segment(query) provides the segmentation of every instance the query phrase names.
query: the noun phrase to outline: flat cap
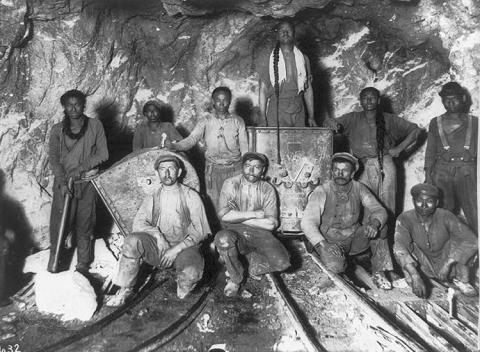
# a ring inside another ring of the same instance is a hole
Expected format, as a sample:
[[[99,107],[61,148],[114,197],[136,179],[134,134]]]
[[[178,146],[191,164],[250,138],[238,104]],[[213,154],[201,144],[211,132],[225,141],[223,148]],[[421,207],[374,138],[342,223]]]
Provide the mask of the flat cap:
[[[339,160],[347,160],[351,162],[354,166],[356,172],[359,168],[359,164],[358,159],[349,153],[345,152],[334,153],[331,159],[332,163]]]
[[[154,164],[154,169],[157,170],[160,164],[167,161],[172,161],[176,163],[177,167],[182,168],[182,163],[180,159],[174,155],[170,154],[166,154],[158,157]]]
[[[445,84],[444,84],[441,89],[439,93],[440,97],[451,96],[457,96],[465,94],[465,90],[456,82],[449,82]]]
[[[254,152],[246,152],[242,157],[242,164],[243,164],[248,160],[258,160],[264,164],[264,165],[268,165],[268,159],[266,155],[260,153]]]
[[[412,187],[410,192],[413,198],[421,194],[434,197],[439,199],[440,193],[439,189],[436,186],[429,184],[424,183],[420,183]]]

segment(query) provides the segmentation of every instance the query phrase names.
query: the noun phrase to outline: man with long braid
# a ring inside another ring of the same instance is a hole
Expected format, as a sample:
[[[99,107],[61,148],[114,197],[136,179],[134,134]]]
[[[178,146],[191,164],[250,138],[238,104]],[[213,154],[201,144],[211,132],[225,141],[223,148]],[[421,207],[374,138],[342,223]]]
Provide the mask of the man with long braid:
[[[380,99],[380,93],[376,88],[368,87],[360,92],[360,104],[363,110],[348,113],[336,119],[326,118],[326,124],[337,129],[342,126],[349,143],[352,154],[360,160],[364,169],[359,178],[378,198],[386,209],[391,222],[396,215],[395,207],[396,183],[396,168],[392,158],[398,157],[400,153],[417,140],[420,130],[418,126],[395,115],[381,111],[379,107]],[[388,246],[387,236],[389,233],[388,224],[382,228],[379,236],[376,240],[376,245],[383,248],[383,253],[390,258],[384,261],[383,271],[378,273],[374,278],[379,286],[386,287],[391,285],[384,275],[384,271],[393,271],[391,255]],[[370,214],[365,214],[366,219]]]
[[[277,112],[279,126],[290,127],[305,127],[306,123],[305,109],[307,114],[308,125],[315,126],[312,82],[312,78],[309,59],[294,45],[295,35],[294,26],[288,22],[281,22],[277,28],[277,44],[266,61],[260,64],[259,75],[259,102],[261,115],[267,126],[273,127],[277,125]]]

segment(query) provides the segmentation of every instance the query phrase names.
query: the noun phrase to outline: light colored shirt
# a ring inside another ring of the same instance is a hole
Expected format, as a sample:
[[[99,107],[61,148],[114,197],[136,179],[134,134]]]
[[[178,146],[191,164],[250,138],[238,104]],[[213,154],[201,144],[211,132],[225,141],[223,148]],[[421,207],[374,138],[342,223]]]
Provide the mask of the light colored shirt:
[[[248,151],[248,142],[245,124],[242,118],[231,113],[226,119],[220,119],[216,118],[215,114],[211,113],[204,118],[200,119],[190,135],[186,138],[176,143],[177,150],[185,151],[190,149],[198,142],[203,139],[206,145],[206,158],[209,163],[227,165],[241,160],[241,155]]]
[[[301,227],[306,236],[313,245],[317,244],[325,238],[331,241],[342,240],[352,235],[360,224],[362,206],[368,210],[370,214],[369,220],[377,219],[382,226],[386,223],[387,217],[387,212],[368,189],[367,187],[358,181],[352,180],[349,187],[346,192],[338,192],[337,187],[333,180],[331,180],[316,188],[311,194],[304,212]]]
[[[423,270],[426,271],[427,275],[434,276],[447,260],[451,258],[464,265],[474,254],[478,250],[477,245],[477,238],[471,229],[461,221],[452,213],[445,209],[437,208],[432,217],[431,223],[427,226],[423,224],[421,219],[416,213],[414,209],[404,212],[397,218],[394,241],[393,251],[398,261],[402,268],[409,263],[419,263]],[[428,262],[422,260],[426,258],[414,258],[415,247],[416,247],[428,258]]]
[[[204,206],[198,193],[188,187],[178,183],[176,187],[169,189],[162,187],[152,195],[147,196],[142,203],[134,219],[132,227],[133,232],[145,232],[156,238],[163,236],[171,246],[175,245],[182,241],[189,247],[200,243],[211,232],[205,212]]]
[[[219,199],[218,213],[220,218],[231,209],[228,203],[231,202],[236,205],[236,206],[240,212],[264,210],[265,218],[271,218],[275,223],[276,228],[278,225],[278,212],[277,199],[274,187],[266,181],[260,180],[254,183],[249,182],[241,175],[237,175],[226,180],[223,185]]]

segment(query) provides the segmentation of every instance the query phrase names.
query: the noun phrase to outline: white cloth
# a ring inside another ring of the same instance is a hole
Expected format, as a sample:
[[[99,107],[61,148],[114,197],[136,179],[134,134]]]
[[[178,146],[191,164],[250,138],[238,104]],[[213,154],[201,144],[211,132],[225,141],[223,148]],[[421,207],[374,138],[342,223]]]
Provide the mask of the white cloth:
[[[297,81],[298,93],[302,92],[305,88],[307,77],[306,66],[305,59],[302,53],[295,45],[293,51],[294,54],[297,73]],[[278,67],[279,84],[286,80],[286,72],[285,61],[282,53],[280,48]],[[269,64],[269,73],[270,79],[272,86],[275,86],[274,63],[274,49],[270,55]]]

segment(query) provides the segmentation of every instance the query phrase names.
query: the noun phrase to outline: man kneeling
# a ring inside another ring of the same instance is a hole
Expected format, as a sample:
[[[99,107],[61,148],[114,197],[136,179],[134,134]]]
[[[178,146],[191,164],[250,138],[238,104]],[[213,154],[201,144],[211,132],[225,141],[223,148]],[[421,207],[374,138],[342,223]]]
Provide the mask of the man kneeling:
[[[412,288],[413,293],[420,297],[426,297],[426,287],[420,273],[432,278],[444,281],[453,276],[453,282],[464,295],[473,296],[477,293],[475,289],[469,282],[469,269],[466,264],[477,251],[477,238],[470,228],[447,209],[437,208],[441,194],[437,187],[429,184],[416,184],[411,190],[414,205],[414,209],[406,211],[397,218],[394,247],[394,253],[406,276],[406,280]]]
[[[289,255],[286,249],[272,233],[278,226],[278,210],[276,193],[272,185],[261,179],[265,172],[268,161],[265,155],[257,153],[249,152],[242,157],[242,174],[225,180],[220,194],[218,215],[222,222],[224,229],[218,232],[215,237],[215,244],[220,256],[226,266],[228,279],[224,291],[226,296],[234,296],[238,293],[240,285],[244,278],[244,268],[239,259],[239,254],[245,255],[249,266],[248,271],[251,277],[255,279],[260,275],[271,272],[284,270],[290,266]]]
[[[358,160],[349,153],[335,153],[332,158],[332,175],[333,179],[318,187],[310,195],[301,224],[301,228],[327,268],[335,273],[343,273],[347,266],[347,256],[352,256],[360,254],[370,248],[372,252],[372,262],[373,280],[378,287],[384,289],[391,289],[391,284],[385,276],[384,271],[393,269],[387,240],[383,238],[377,238],[379,231],[385,223],[387,218],[387,213],[366,186],[352,179],[358,168]],[[361,219],[362,205],[364,211],[368,209],[369,217],[363,225],[360,223]]]
[[[154,166],[162,184],[154,194],[145,198],[136,215],[132,227],[133,233],[125,239],[119,261],[118,270],[113,280],[114,284],[120,287],[117,293],[107,299],[107,306],[120,306],[133,294],[133,289],[140,266],[142,260],[151,265],[162,268],[175,267],[177,276],[177,296],[182,299],[191,291],[202,276],[204,267],[204,261],[199,247],[200,243],[210,232],[203,204],[198,193],[177,181],[182,173],[182,164],[179,158],[172,155],[162,155],[156,161]]]

